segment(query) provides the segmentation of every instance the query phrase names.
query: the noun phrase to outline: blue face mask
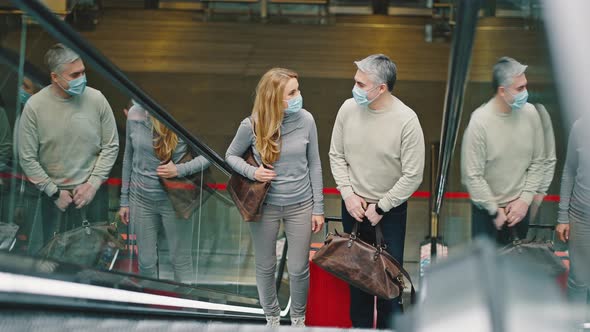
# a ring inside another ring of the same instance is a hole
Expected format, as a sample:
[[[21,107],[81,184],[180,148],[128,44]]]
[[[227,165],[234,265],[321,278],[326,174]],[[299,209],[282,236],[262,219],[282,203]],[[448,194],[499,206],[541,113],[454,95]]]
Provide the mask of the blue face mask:
[[[512,111],[514,111],[522,109],[527,102],[528,98],[528,90],[523,90],[523,91],[513,96],[514,97],[514,101],[510,104],[508,105],[511,107]]]
[[[71,96],[76,96],[80,95],[84,92],[86,85],[87,81],[85,75],[83,75],[73,80],[69,81],[68,80],[69,88],[67,90],[60,86],[63,90]]]
[[[300,93],[298,96],[294,97],[287,101],[288,107],[283,111],[287,114],[292,114],[297,112],[301,110],[302,109],[303,101],[302,96]]]
[[[367,91],[365,91],[356,85],[353,87],[352,94],[354,99],[358,105],[363,106],[367,106],[373,102],[379,95],[378,95],[374,98],[370,100],[368,98],[368,92],[369,92],[380,86],[377,86]]]
[[[24,106],[28,100],[32,95],[23,89],[21,88],[19,88],[19,95],[21,106]]]

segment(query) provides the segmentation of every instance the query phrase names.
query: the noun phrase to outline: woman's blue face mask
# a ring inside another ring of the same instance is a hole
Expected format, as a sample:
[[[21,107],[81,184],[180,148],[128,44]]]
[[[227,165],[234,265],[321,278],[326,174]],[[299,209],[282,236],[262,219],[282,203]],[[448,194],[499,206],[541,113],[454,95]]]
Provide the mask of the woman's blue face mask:
[[[290,114],[298,112],[302,109],[303,101],[303,99],[301,94],[298,95],[288,100],[286,100],[288,105],[288,107],[283,111],[287,114]]]
[[[32,95],[26,91],[21,87],[20,89],[19,87],[19,95],[21,106],[24,106],[28,100]]]

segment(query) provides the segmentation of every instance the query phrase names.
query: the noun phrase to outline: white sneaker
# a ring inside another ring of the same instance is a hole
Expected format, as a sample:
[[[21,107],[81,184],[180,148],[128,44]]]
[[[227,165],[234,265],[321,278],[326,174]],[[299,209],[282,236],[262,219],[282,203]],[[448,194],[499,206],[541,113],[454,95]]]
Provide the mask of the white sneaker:
[[[267,322],[266,326],[269,327],[279,327],[280,325],[280,316],[266,316],[266,320]]]
[[[291,317],[291,326],[294,327],[305,327],[305,317]]]

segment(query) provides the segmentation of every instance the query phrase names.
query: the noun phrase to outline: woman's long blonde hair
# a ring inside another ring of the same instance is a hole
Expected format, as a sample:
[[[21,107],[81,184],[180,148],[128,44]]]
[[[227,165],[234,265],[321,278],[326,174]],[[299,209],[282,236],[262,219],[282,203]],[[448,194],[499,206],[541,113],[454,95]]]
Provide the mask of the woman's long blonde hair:
[[[290,79],[298,77],[297,73],[291,70],[282,68],[272,68],[263,75],[258,84],[256,90],[256,95],[252,112],[252,118],[256,140],[255,146],[259,153],[264,164],[272,164],[278,160],[280,156],[280,131],[281,125],[284,115],[284,110],[283,97],[286,84]]]
[[[167,162],[172,158],[172,155],[178,144],[178,136],[166,126],[152,116],[150,116],[150,121],[151,119],[154,134],[153,137],[153,145],[156,156],[162,161]]]

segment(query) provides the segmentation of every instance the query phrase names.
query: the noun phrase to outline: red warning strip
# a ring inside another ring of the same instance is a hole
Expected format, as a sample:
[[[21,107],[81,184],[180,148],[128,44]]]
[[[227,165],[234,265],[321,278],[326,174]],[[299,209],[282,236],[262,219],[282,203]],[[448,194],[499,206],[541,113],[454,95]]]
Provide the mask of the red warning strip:
[[[446,192],[445,195],[445,199],[453,200],[458,199],[467,200],[471,196],[466,192]],[[226,183],[207,183],[206,185],[211,188],[215,190],[219,190],[223,191],[227,189]],[[416,191],[412,196],[412,198],[426,199],[430,198],[430,193],[426,191]],[[121,186],[122,182],[121,178],[109,178],[106,182],[107,185],[114,186]],[[341,195],[337,188],[324,188],[322,192],[326,195]],[[544,199],[544,201],[553,202],[559,202],[561,196],[557,195],[547,195]],[[20,175],[13,175],[9,173],[0,173],[0,178],[12,178],[10,177],[24,178]],[[179,185],[173,189],[192,189],[191,185],[181,184],[177,184]]]

